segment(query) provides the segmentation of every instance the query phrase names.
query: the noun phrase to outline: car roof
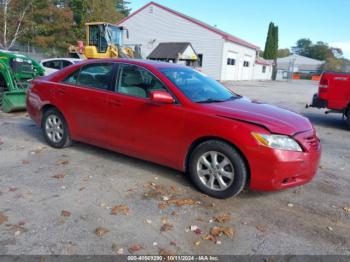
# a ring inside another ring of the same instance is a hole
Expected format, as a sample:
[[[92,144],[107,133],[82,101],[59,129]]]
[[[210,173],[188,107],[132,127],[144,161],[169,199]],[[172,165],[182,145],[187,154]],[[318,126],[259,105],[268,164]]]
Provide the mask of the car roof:
[[[74,62],[75,61],[84,61],[84,59],[74,58],[50,58],[48,59],[44,59],[40,61],[43,62],[58,60],[65,60]]]
[[[180,68],[187,69],[189,68],[185,66],[172,63],[151,60],[139,59],[129,59],[111,58],[108,58],[104,59],[86,59],[79,63],[65,68],[53,74],[49,75],[45,77],[45,80],[54,81],[59,81],[63,78],[70,74],[74,71],[83,66],[96,63],[108,63],[112,62],[121,63],[131,64],[140,66],[150,70],[154,69],[169,68]]]
[[[83,62],[83,64],[86,64],[100,62],[116,62],[133,64],[146,67],[151,67],[159,69],[160,68],[187,68],[184,66],[172,63],[151,60],[141,59],[121,59],[113,58],[109,58],[107,59],[89,59]]]

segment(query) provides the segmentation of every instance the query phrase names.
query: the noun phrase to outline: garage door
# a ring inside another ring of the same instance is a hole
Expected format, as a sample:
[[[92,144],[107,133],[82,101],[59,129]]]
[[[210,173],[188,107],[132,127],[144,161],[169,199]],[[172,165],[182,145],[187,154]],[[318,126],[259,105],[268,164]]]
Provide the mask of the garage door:
[[[228,51],[227,56],[225,70],[225,80],[236,80],[237,78],[237,62],[238,64],[237,57],[237,53],[236,53],[232,51]]]
[[[252,61],[253,61],[252,57],[245,54],[242,63],[242,75],[241,79],[244,80],[251,80],[252,75],[253,65]]]

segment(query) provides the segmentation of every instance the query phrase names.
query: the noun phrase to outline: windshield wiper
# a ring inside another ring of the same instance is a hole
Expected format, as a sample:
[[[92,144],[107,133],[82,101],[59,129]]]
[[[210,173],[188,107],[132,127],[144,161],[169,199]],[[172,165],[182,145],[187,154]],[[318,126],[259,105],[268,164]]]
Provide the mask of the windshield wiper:
[[[211,99],[211,98],[204,100],[195,102],[198,103],[212,103],[223,102],[231,100],[234,100],[242,97],[238,96],[232,96],[228,98],[223,100],[215,99]]]
[[[225,101],[234,100],[242,98],[242,96],[238,95],[234,96],[232,96],[225,100]]]
[[[211,99],[208,99],[204,100],[195,102],[198,103],[210,103],[223,102],[227,100],[225,100]]]

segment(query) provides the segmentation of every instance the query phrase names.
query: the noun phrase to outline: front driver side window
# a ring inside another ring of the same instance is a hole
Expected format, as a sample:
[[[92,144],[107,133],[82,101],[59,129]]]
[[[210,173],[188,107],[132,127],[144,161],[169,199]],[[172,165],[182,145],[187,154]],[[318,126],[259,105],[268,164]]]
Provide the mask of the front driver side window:
[[[150,72],[138,66],[132,65],[123,65],[120,70],[118,81],[118,92],[127,95],[145,98],[149,97],[150,92],[157,90],[162,90],[167,91],[163,84]]]

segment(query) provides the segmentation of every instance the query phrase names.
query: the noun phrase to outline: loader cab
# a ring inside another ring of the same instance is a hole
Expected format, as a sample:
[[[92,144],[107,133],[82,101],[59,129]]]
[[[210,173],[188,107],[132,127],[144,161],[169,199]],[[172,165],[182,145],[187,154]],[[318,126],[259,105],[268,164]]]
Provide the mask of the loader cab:
[[[123,35],[124,31],[126,31],[123,27],[119,27],[111,24],[105,23],[87,23],[86,26],[87,46],[95,47],[97,52],[101,54],[105,54],[111,46],[117,47],[122,46],[123,42],[122,43]]]

